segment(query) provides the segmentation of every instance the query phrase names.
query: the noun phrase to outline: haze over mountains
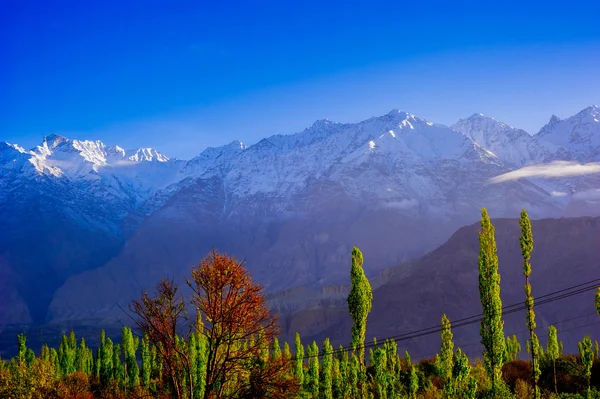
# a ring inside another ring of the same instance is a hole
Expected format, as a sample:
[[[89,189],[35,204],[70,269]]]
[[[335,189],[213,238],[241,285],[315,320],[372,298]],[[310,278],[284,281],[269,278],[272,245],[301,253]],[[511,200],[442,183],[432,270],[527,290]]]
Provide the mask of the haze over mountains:
[[[0,141],[0,325],[57,322],[68,320],[114,320],[122,305],[166,275],[179,278],[212,247],[246,259],[252,275],[272,292],[297,286],[319,286],[347,281],[350,247],[360,246],[366,258],[365,269],[371,274],[419,256],[443,243],[458,227],[477,221],[481,206],[487,207],[493,217],[516,217],[523,206],[533,218],[600,215],[600,110],[594,105],[563,121],[554,116],[535,136],[479,114],[447,127],[398,110],[353,125],[321,120],[298,134],[272,136],[248,147],[237,141],[223,147],[207,149],[190,161],[172,160],[153,149],[125,150],[96,141],[79,141],[51,135],[32,151]]]

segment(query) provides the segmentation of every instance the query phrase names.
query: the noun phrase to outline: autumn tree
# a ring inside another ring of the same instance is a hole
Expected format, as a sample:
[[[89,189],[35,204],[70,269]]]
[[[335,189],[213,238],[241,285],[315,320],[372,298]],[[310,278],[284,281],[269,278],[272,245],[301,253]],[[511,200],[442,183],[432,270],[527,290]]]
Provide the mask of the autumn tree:
[[[500,276],[498,270],[498,261],[494,227],[485,208],[482,209],[481,227],[478,233],[480,246],[479,260],[479,286],[480,298],[483,310],[483,316],[480,329],[481,337],[481,342],[485,349],[483,356],[484,365],[492,383],[492,396],[497,395],[501,384],[502,368],[505,351],[505,337],[503,332],[502,303],[500,296]]]
[[[268,361],[268,351],[278,331],[276,324],[277,316],[270,313],[266,305],[263,288],[254,282],[242,262],[213,250],[198,265],[192,268],[191,277],[187,282],[193,293],[192,302],[207,322],[201,332],[206,337],[206,351],[205,398],[222,398],[226,392],[229,397],[247,397],[252,394],[273,397],[292,393],[297,387],[294,380],[285,376],[290,360],[281,357],[276,361]]]
[[[185,300],[179,292],[179,286],[172,280],[163,279],[156,287],[156,292],[154,296],[150,296],[145,290],[142,294],[141,299],[132,301],[130,309],[137,317],[135,321],[138,327],[159,352],[164,372],[168,376],[175,398],[184,398],[184,389],[182,375],[188,375],[187,381],[191,385],[187,387],[187,392],[190,398],[193,393],[191,370],[187,351],[181,345],[177,335],[188,320]]]

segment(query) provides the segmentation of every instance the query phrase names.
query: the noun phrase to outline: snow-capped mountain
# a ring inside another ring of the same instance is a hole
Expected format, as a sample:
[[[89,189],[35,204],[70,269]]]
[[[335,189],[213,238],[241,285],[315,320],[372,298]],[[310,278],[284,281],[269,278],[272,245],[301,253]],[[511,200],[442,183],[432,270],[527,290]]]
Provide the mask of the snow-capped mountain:
[[[368,272],[374,272],[420,255],[445,241],[459,227],[477,220],[482,205],[495,217],[515,217],[524,206],[534,218],[563,216],[575,194],[600,187],[598,175],[562,179],[532,178],[489,184],[492,178],[518,168],[560,160],[597,161],[600,125],[597,121],[598,107],[591,107],[568,119],[554,121],[534,136],[477,113],[450,128],[398,110],[351,125],[322,120],[297,134],[272,136],[248,147],[236,140],[225,146],[207,149],[188,162],[171,160],[153,150],[126,151],[97,142],[70,140],[53,135],[32,151],[0,142],[0,198],[4,200],[0,213],[0,221],[11,219],[13,227],[40,214],[27,204],[48,197],[52,206],[44,213],[78,226],[66,239],[55,239],[66,247],[60,257],[50,250],[43,255],[57,268],[68,269],[56,283],[65,284],[54,293],[46,317],[53,320],[111,317],[141,289],[150,287],[163,276],[181,276],[213,246],[245,259],[253,275],[271,291],[296,286],[334,283],[346,279],[348,254],[353,244],[363,248]],[[99,232],[98,225],[108,225],[105,250],[95,247],[89,267],[68,267],[70,240],[76,240],[86,231]],[[2,253],[12,253],[4,272],[19,275],[26,268],[35,276],[35,255],[24,269],[13,248],[25,248],[40,237],[33,237],[16,246],[11,240],[0,240]],[[0,286],[0,297],[14,298],[27,290],[24,282],[16,292]],[[10,193],[20,183],[27,195]],[[23,236],[31,236],[29,227],[20,227]],[[40,224],[57,225],[49,216]],[[15,312],[12,320],[22,320],[22,313]],[[25,301],[31,309],[31,293]]]
[[[549,123],[538,132],[535,137],[544,142],[549,151],[554,152],[556,159],[569,160],[573,160],[581,162],[600,161],[600,107],[593,105],[581,111],[577,114],[569,118],[562,120],[554,115],[550,119]]]
[[[450,127],[460,132],[471,139],[480,146],[490,151],[500,159],[508,166],[519,167],[539,161],[543,160],[550,155],[549,150],[535,138],[523,130],[515,128],[504,123],[482,114],[474,114],[467,119],[461,119],[455,124]]]

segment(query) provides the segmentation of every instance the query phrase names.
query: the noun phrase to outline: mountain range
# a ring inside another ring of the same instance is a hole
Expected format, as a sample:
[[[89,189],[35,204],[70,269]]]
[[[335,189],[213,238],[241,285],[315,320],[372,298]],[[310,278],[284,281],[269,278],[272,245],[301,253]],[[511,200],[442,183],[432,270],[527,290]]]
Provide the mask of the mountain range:
[[[493,217],[515,217],[524,206],[533,218],[600,215],[600,109],[594,105],[563,121],[555,116],[535,136],[478,113],[449,127],[398,110],[351,125],[322,120],[297,134],[272,136],[248,147],[237,141],[221,147],[207,149],[189,161],[171,159],[153,149],[126,150],[97,141],[72,140],[56,135],[45,137],[42,144],[31,150],[0,141],[0,325],[56,323],[70,321],[106,322],[123,316],[121,307],[165,275],[179,279],[213,247],[245,259],[251,274],[272,293],[298,286],[315,287],[347,282],[350,249],[357,244],[368,260],[364,267],[370,275],[420,256],[445,242],[457,229],[478,219],[480,207],[486,206]]]

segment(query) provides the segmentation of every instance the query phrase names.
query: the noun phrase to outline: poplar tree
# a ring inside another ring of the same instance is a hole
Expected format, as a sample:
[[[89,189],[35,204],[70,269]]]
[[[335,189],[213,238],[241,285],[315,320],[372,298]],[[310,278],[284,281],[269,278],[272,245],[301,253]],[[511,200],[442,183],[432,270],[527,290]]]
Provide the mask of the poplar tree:
[[[125,363],[125,377],[127,380],[128,387],[132,388],[139,385],[140,382],[139,377],[139,369],[136,358],[136,354],[139,344],[139,339],[133,336],[132,330],[128,327],[123,327],[122,334],[122,345]]]
[[[452,397],[454,393],[452,375],[454,363],[454,350],[453,335],[451,329],[451,324],[445,313],[442,317],[441,343],[440,360],[440,376],[444,384],[444,392],[448,397]]]
[[[297,380],[301,386],[304,384],[304,347],[301,341],[300,335],[296,331],[295,340],[295,348],[294,371],[294,375]]]
[[[524,209],[521,212],[519,222],[521,230],[520,243],[523,259],[523,273],[525,277],[525,284],[524,288],[526,299],[525,298],[527,326],[530,334],[530,349],[532,366],[531,371],[531,375],[534,392],[534,398],[540,398],[540,393],[538,383],[539,377],[541,373],[539,366],[538,351],[537,344],[538,340],[534,338],[536,326],[534,308],[534,299],[532,295],[532,289],[529,281],[529,277],[531,273],[531,266],[530,261],[531,255],[534,245],[532,234],[531,224],[527,213]]]
[[[352,251],[352,263],[350,276],[352,288],[347,299],[350,314],[353,320],[352,333],[352,349],[357,352],[361,369],[361,375],[364,368],[364,344],[366,332],[366,320],[372,306],[372,289],[363,269],[363,255],[358,247],[354,247]]]
[[[595,296],[595,307],[598,314],[599,316],[600,314],[600,288],[599,286]]]
[[[381,348],[376,348],[371,359],[373,365],[373,369],[374,373],[377,392],[377,397],[380,399],[386,399],[387,397],[388,374],[387,365],[387,353],[385,349]]]
[[[578,348],[582,363],[584,367],[584,371],[587,382],[588,387],[587,392],[587,397],[590,398],[591,396],[591,372],[593,364],[594,356],[592,348],[592,340],[586,336],[582,341],[578,342]]]
[[[409,369],[409,378],[408,385],[409,397],[416,398],[417,390],[418,392],[419,382],[418,375],[417,375],[415,367],[411,362],[411,358],[408,351],[405,351],[405,358],[407,365]]]
[[[313,399],[317,399],[319,394],[319,350],[317,344],[313,340],[313,343],[308,346],[309,365],[308,369],[308,373],[305,379],[305,385],[306,391],[310,394]]]
[[[322,358],[320,378],[320,397],[324,399],[332,399],[332,378],[333,356],[333,348],[330,342],[329,338],[326,338],[322,346]]]
[[[551,325],[548,331],[548,337],[546,349],[546,355],[548,359],[552,361],[553,365],[553,369],[554,389],[556,394],[558,394],[557,387],[556,364],[556,360],[559,356],[559,348],[557,335],[557,331],[555,327]]]
[[[281,349],[278,338],[276,336],[273,340],[273,344],[272,357],[273,361],[278,361],[280,360],[282,355],[281,353]]]
[[[150,380],[152,369],[152,359],[151,354],[148,337],[145,335],[141,342],[141,367],[142,365],[141,374],[141,385],[145,387],[149,387]]]
[[[505,339],[503,331],[502,308],[502,302],[500,296],[500,276],[498,272],[498,261],[496,244],[494,234],[495,229],[490,220],[487,210],[483,207],[482,212],[481,227],[478,233],[480,246],[479,261],[479,290],[483,313],[480,330],[481,336],[481,342],[485,349],[483,356],[484,365],[492,383],[492,395],[496,396],[502,382],[502,370],[505,348]]]

